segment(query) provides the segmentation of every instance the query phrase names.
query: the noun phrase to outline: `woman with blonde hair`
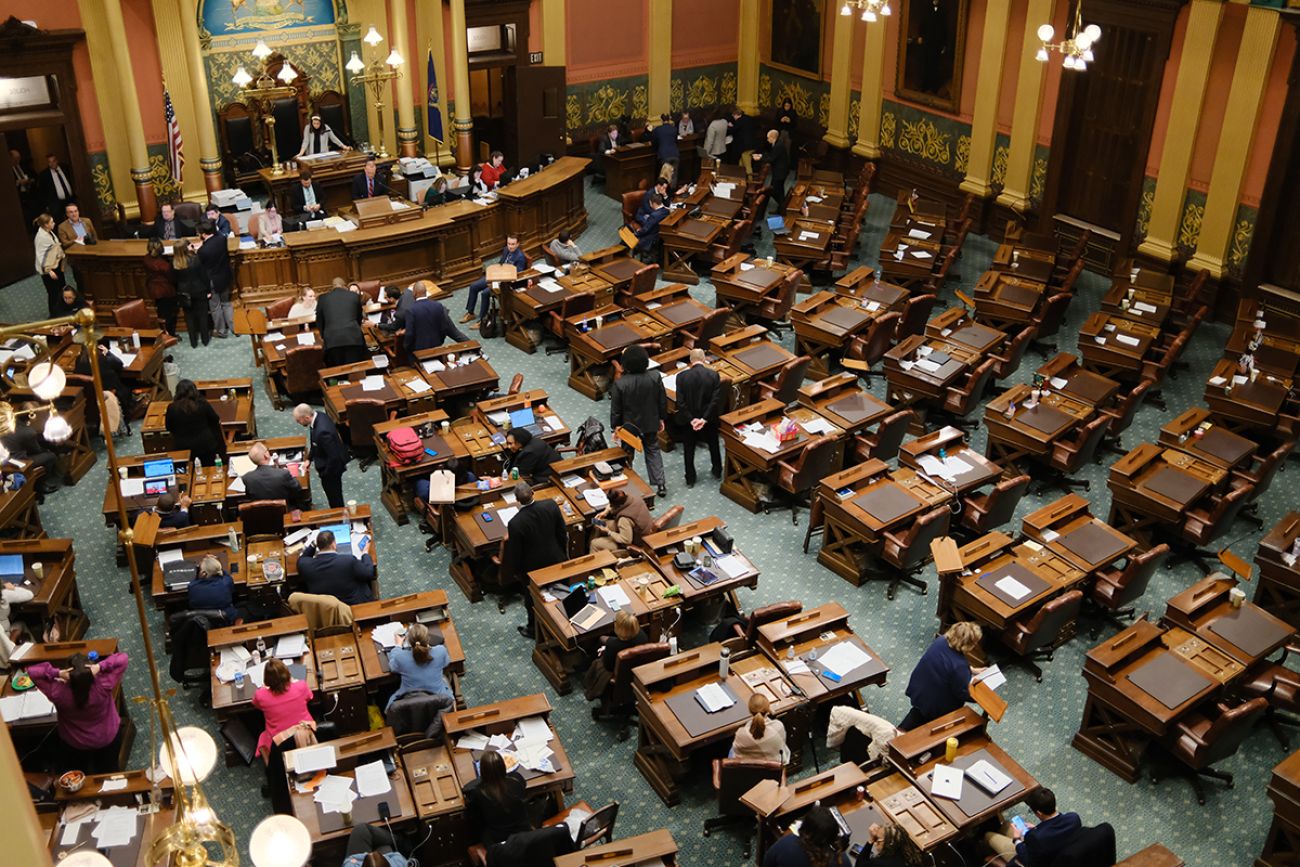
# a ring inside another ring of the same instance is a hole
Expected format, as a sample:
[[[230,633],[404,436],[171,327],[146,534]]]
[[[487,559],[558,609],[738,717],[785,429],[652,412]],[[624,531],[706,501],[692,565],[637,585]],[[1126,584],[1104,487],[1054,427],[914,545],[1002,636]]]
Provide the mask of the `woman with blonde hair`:
[[[400,685],[389,699],[386,708],[390,707],[395,700],[413,691],[422,691],[453,696],[444,675],[444,670],[451,662],[444,643],[432,641],[428,628],[421,623],[413,623],[406,631],[404,645],[389,651],[389,669],[400,677]]]
[[[786,733],[783,723],[779,720],[769,718],[771,707],[769,699],[760,693],[754,693],[749,699],[747,707],[752,717],[749,723],[741,727],[735,735],[731,752],[731,757],[787,762],[789,754],[786,742]]]
[[[914,668],[905,693],[911,701],[911,709],[899,727],[905,732],[958,709],[971,699],[969,690],[973,676],[983,672],[982,668],[973,668],[970,661],[979,649],[982,638],[982,629],[978,624],[963,621],[952,624],[943,635],[935,639]]]

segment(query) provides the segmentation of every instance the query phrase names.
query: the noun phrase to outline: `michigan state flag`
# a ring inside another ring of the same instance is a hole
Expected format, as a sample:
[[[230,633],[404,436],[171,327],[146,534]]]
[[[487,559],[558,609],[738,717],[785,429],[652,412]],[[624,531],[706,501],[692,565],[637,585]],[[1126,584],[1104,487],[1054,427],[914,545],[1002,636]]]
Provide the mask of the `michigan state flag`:
[[[429,136],[441,143],[444,139],[442,117],[439,102],[439,92],[436,77],[436,72],[431,50],[427,54],[427,131]]]

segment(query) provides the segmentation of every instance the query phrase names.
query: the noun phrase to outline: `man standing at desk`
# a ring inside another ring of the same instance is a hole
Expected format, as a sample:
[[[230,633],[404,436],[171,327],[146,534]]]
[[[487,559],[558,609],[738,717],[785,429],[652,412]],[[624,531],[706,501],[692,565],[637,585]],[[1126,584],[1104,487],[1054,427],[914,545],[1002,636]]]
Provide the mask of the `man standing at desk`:
[[[528,591],[527,576],[532,571],[554,565],[567,559],[567,533],[563,516],[555,502],[548,498],[535,502],[532,488],[527,482],[521,481],[515,485],[514,491],[519,511],[509,520],[501,567],[503,578],[521,583],[527,616],[527,624],[516,628],[520,635],[529,639],[533,639],[535,622],[531,595]]]
[[[677,375],[676,384],[677,419],[684,448],[686,486],[690,488],[697,482],[694,460],[696,446],[702,443],[708,447],[711,463],[711,473],[714,479],[721,479],[721,460],[718,433],[721,399],[719,374],[705,364],[706,355],[703,349],[691,349],[689,357],[689,368]]]
[[[662,459],[658,443],[658,435],[664,428],[664,420],[667,414],[667,400],[660,373],[656,370],[649,370],[649,357],[645,348],[637,343],[624,349],[622,356],[623,376],[617,378],[611,387],[611,430],[628,425],[641,440],[650,485],[656,486],[658,497],[667,497],[667,491]]]
[[[360,294],[342,283],[341,279],[336,278],[333,288],[317,299],[316,322],[321,334],[325,367],[332,367],[365,361],[368,356],[362,325],[364,312]]]
[[[299,520],[304,499],[304,492],[296,478],[286,469],[272,464],[269,450],[264,443],[258,442],[249,447],[248,458],[256,467],[241,477],[244,485],[246,501],[265,500],[283,500],[291,512],[294,521]]]
[[[296,406],[293,413],[294,420],[300,425],[308,428],[310,432],[310,456],[330,508],[342,508],[344,504],[342,489],[342,477],[349,459],[348,451],[341,441],[335,423],[323,413],[318,413],[305,403]]]
[[[305,547],[297,562],[298,574],[309,593],[333,596],[349,606],[374,600],[373,583],[376,577],[376,569],[373,560],[373,539],[367,537],[361,557],[337,552],[335,534],[329,530],[321,530],[317,535],[315,541]]]
[[[299,184],[291,189],[289,195],[289,207],[297,228],[302,229],[307,221],[323,219],[325,215],[323,195],[319,187],[314,181],[310,167],[304,166],[299,169]]]
[[[477,317],[481,319],[486,316],[491,298],[487,278],[483,276],[469,286],[466,312],[460,319],[460,323],[469,323]],[[528,258],[520,248],[518,235],[509,233],[506,238],[506,243],[499,260],[499,264],[515,266],[517,272],[523,272],[529,267]],[[475,313],[475,305],[482,294],[479,312]],[[470,327],[477,330],[477,323]]]
[[[369,198],[376,196],[386,196],[392,194],[392,190],[378,174],[377,165],[375,157],[371,155],[366,158],[363,172],[353,177],[351,185],[351,192],[353,200]]]
[[[448,337],[462,342],[468,339],[451,320],[443,304],[428,297],[423,281],[414,285],[413,290],[414,301],[405,312],[403,321],[405,330],[404,345],[409,355],[422,350],[442,346]]]

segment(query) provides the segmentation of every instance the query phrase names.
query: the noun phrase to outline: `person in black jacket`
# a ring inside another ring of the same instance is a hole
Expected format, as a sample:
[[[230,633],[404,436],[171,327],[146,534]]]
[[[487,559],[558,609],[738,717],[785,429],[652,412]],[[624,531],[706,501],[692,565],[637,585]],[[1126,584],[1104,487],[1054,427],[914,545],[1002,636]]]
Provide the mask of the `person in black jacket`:
[[[337,549],[334,532],[322,529],[317,535],[315,541],[305,547],[297,562],[298,573],[307,592],[333,596],[349,606],[374,600],[372,583],[377,575],[373,559],[373,539],[368,539],[361,557],[354,556],[350,551],[341,553]]]
[[[297,228],[302,229],[308,221],[323,219],[326,215],[323,192],[314,181],[310,167],[304,166],[299,169],[299,184],[291,187],[288,198],[290,218]]]
[[[509,520],[502,560],[501,573],[504,579],[516,581],[522,586],[529,572],[559,563],[567,559],[567,533],[564,518],[554,500],[548,498],[535,501],[532,487],[524,480],[515,485],[514,492],[520,510]],[[523,597],[527,615],[527,625],[517,627],[517,631],[525,638],[533,639],[534,616],[530,594],[525,589]]]
[[[207,278],[210,292],[209,307],[213,321],[213,334],[219,338],[225,338],[229,336],[233,327],[233,308],[230,292],[233,276],[230,263],[227,237],[219,233],[212,222],[204,221],[199,227],[201,242],[197,249],[197,257]]]
[[[622,357],[623,375],[615,380],[611,388],[611,430],[628,425],[642,442],[649,483],[657,488],[658,497],[667,497],[667,491],[662,458],[658,443],[658,434],[664,429],[664,420],[667,414],[667,399],[660,374],[657,370],[649,370],[649,357],[645,348],[637,343],[625,348]]]
[[[386,196],[391,195],[393,191],[379,174],[374,155],[367,157],[363,172],[354,176],[351,183],[351,195],[354,200],[364,199],[376,196]]]
[[[332,420],[323,413],[318,413],[305,403],[296,406],[293,412],[294,421],[310,430],[310,455],[322,489],[326,496],[330,508],[342,508],[344,504],[342,489],[342,477],[349,460],[349,455]]]
[[[694,460],[696,445],[703,444],[707,446],[711,462],[711,473],[714,479],[720,479],[722,466],[718,436],[718,426],[721,407],[721,383],[719,374],[705,364],[706,355],[703,349],[691,349],[689,357],[690,366],[677,375],[676,384],[677,423],[682,441],[685,464],[685,478],[687,487],[693,487],[697,479]]]
[[[241,477],[245,487],[245,496],[247,501],[262,500],[284,500],[295,521],[300,517],[300,511],[304,504],[304,492],[298,480],[286,469],[272,464],[269,449],[260,441],[249,447],[248,458],[256,467]]]
[[[504,462],[503,468],[507,471],[518,468],[520,479],[534,484],[545,481],[548,477],[551,464],[562,459],[552,445],[525,428],[511,428],[506,435]]]
[[[363,303],[359,292],[343,285],[341,280],[336,278],[333,288],[318,298],[316,312],[316,322],[321,334],[326,368],[364,361],[368,357],[362,326],[364,318]]]
[[[193,381],[183,378],[178,383],[175,396],[168,406],[165,415],[165,428],[171,436],[174,450],[189,450],[193,459],[198,459],[203,466],[213,466],[218,455],[225,458],[226,446],[220,418],[208,401],[199,393]]]
[[[404,312],[403,321],[405,330],[404,345],[409,354],[422,350],[439,347],[450,337],[457,341],[462,342],[468,339],[452,321],[444,305],[437,301],[427,297],[425,287],[418,283],[413,290],[414,300]]]
[[[776,213],[781,213],[784,209],[786,191],[785,187],[790,168],[791,159],[788,134],[772,128],[767,134],[768,150],[765,154],[755,154],[753,160],[765,159],[769,165],[768,186],[773,190],[770,200]]]

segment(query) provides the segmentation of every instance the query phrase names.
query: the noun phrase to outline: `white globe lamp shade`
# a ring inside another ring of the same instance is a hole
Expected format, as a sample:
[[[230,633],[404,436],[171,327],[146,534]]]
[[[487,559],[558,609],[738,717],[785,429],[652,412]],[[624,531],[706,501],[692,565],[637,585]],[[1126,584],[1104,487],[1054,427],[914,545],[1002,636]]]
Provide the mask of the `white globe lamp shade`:
[[[304,867],[312,852],[310,835],[304,824],[295,817],[288,815],[273,815],[266,818],[255,827],[249,840],[249,855],[255,867]]]

